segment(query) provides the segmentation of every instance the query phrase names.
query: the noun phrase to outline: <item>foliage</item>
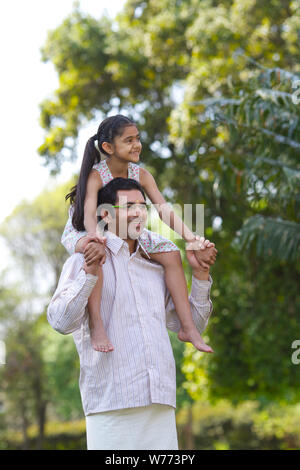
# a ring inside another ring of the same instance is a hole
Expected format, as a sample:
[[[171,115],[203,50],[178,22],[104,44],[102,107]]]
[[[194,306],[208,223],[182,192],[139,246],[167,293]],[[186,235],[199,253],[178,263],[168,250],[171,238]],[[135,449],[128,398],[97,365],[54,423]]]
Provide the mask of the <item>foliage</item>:
[[[300,204],[299,194],[300,172],[299,160],[300,152],[300,114],[296,90],[292,93],[294,83],[300,85],[300,77],[279,68],[268,69],[260,66],[252,60],[250,62],[256,67],[253,71],[253,75],[246,84],[233,87],[230,99],[222,97],[217,99],[203,100],[205,110],[201,117],[208,116],[217,124],[225,124],[228,130],[225,155],[233,170],[235,162],[239,160],[239,169],[237,170],[238,184],[244,186],[248,203],[248,213],[236,242],[241,249],[248,248],[256,241],[256,254],[260,256],[295,262],[299,260],[300,246]]]
[[[195,449],[236,450],[242,449],[243,450],[265,450],[276,449],[280,450],[295,449],[299,449],[299,405],[294,406],[290,406],[283,408],[275,404],[262,410],[257,402],[253,401],[247,401],[237,406],[232,406],[225,400],[220,400],[215,406],[211,406],[208,402],[197,402],[192,406],[193,428],[193,433],[195,440]],[[177,415],[177,423],[181,444],[185,449],[185,437],[182,430],[188,416],[186,410],[182,409]]]
[[[216,354],[208,357],[186,349],[183,369],[187,378],[186,389],[194,399],[207,394],[210,399],[225,397],[234,401],[257,399],[264,405],[273,400],[296,401],[299,378],[290,359],[291,344],[299,332],[297,321],[299,270],[297,262],[299,258],[299,198],[298,194],[299,108],[290,100],[299,71],[299,1],[224,0],[148,1],[128,0],[115,22],[103,18],[96,22],[77,7],[58,29],[50,33],[43,49],[43,59],[54,63],[61,83],[51,99],[41,104],[41,123],[47,134],[39,151],[51,171],[59,171],[61,162],[69,157],[63,153],[70,146],[73,153],[79,129],[86,119],[122,112],[134,118],[140,130],[143,144],[142,162],[153,174],[166,197],[174,203],[205,204],[206,236],[215,242],[219,252],[217,262],[212,272],[214,281],[212,292],[214,311],[207,333]]]
[[[39,437],[42,439],[49,393],[48,384],[45,374],[44,362],[42,358],[42,351],[44,339],[38,330],[36,321],[27,319],[15,322],[12,328],[6,331],[5,341],[7,353],[7,358],[6,363],[1,372],[1,391],[5,398],[4,402],[6,414],[6,420],[10,426],[17,428],[21,428],[23,433],[24,447],[27,447],[28,439],[27,430],[30,422],[34,421],[38,423],[40,427],[40,433]]]
[[[62,337],[50,329],[45,313],[45,306],[58,280],[63,262],[67,255],[60,244],[60,237],[67,218],[67,205],[63,203],[64,197],[72,182],[45,191],[32,202],[22,202],[4,222],[1,227],[1,233],[8,245],[11,257],[14,261],[14,276],[18,268],[20,284],[9,283],[9,272],[3,274],[1,281],[0,300],[1,336],[6,344],[6,363],[0,370],[0,392],[5,424],[15,430],[22,429],[23,447],[28,448],[30,441],[28,430],[34,422],[39,428],[39,435],[35,444],[38,449],[43,445],[44,429],[47,416],[68,419],[77,418],[82,415],[81,401],[77,384],[79,369],[77,352],[71,337]],[[24,289],[24,285],[29,281],[29,288]],[[53,277],[49,276],[49,270]]]
[[[213,406],[206,402],[193,404],[191,409],[193,420],[192,432],[195,445],[193,449],[206,450],[243,450],[247,449],[252,450],[260,449],[269,450],[278,450],[299,449],[300,445],[299,438],[299,406],[290,406],[284,408],[274,405],[264,410],[260,410],[257,402],[246,402],[236,407],[231,406],[226,400],[221,400],[217,405]],[[86,450],[85,420],[65,422],[49,421],[45,429],[45,440],[43,449],[52,450]],[[186,441],[186,426],[189,415],[187,408],[181,408],[177,414],[176,419],[178,432],[179,446],[181,450],[189,448]],[[6,431],[2,436],[0,449],[21,449],[22,436],[17,432]],[[31,426],[28,431],[29,439],[29,448],[34,449],[37,432],[36,426]]]
[[[50,404],[49,417],[56,418],[63,420],[72,420],[80,418],[83,414],[80,393],[78,384],[79,378],[79,358],[71,335],[64,336],[50,329],[48,322],[45,321],[43,329],[47,336],[47,341],[43,352],[51,400]]]
[[[67,256],[66,251],[60,242],[62,232],[66,222],[68,205],[64,202],[64,198],[70,187],[73,183],[73,179],[57,187],[45,190],[32,202],[26,201],[21,202],[14,210],[10,216],[5,219],[0,228],[0,234],[4,239],[11,255],[24,275],[28,282],[31,282],[31,288],[37,293],[42,280],[45,278],[49,281],[46,286],[48,296],[49,285],[52,290],[57,284],[63,263]]]

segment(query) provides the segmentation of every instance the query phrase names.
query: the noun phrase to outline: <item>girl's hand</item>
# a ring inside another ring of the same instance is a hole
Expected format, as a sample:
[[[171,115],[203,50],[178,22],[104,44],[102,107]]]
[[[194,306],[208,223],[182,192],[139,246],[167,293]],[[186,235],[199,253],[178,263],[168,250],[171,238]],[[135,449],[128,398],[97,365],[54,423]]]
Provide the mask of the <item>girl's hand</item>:
[[[194,240],[188,242],[186,246],[186,250],[200,250],[198,249],[204,250],[207,248],[213,247],[216,245],[208,240],[207,241],[204,237],[200,237],[199,235],[196,235],[194,239]]]
[[[187,248],[186,253],[188,261],[192,268],[207,271],[209,270],[210,266],[214,264],[216,259],[217,251],[215,247],[215,244],[203,238],[204,241],[200,244],[198,243],[198,249],[191,249]]]
[[[100,237],[95,240],[91,240],[87,245],[83,253],[87,266],[89,266],[96,262],[99,262],[100,267],[101,266],[105,263],[106,259],[105,247],[106,245],[106,237]]]
[[[75,252],[82,253],[83,253],[89,242],[90,243],[92,241],[96,241],[99,239],[95,236],[91,236],[87,235],[78,240],[76,244],[75,251]]]
[[[101,235],[98,231],[94,232],[89,232],[88,235],[90,238],[91,239],[95,240],[96,241],[100,241],[98,242],[103,243],[106,238],[106,237]]]

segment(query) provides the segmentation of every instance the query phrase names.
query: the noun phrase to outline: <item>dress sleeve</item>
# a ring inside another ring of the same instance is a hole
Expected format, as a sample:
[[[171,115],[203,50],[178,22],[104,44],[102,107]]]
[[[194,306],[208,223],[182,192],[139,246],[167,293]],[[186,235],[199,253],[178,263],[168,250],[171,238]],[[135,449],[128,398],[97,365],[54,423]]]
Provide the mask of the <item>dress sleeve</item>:
[[[71,255],[75,253],[75,250],[76,244],[80,238],[84,237],[87,233],[86,231],[78,231],[73,227],[72,222],[72,218],[74,210],[72,206],[71,206],[69,210],[69,217],[67,222],[63,233],[61,238],[61,242],[68,252]]]
[[[193,276],[192,281],[191,293],[189,297],[190,307],[191,305],[192,316],[196,327],[200,334],[204,331],[207,326],[209,319],[213,309],[210,297],[210,292],[212,283],[212,279],[209,275],[209,281],[200,280]],[[179,332],[181,325],[170,294],[167,289],[166,300],[166,325],[168,329],[177,333]]]

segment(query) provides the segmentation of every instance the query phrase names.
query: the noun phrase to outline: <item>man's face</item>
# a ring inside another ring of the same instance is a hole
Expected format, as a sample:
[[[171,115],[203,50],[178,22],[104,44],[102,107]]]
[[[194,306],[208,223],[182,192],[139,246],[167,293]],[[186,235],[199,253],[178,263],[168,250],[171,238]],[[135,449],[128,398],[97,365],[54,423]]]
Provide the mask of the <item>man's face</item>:
[[[131,190],[119,190],[117,193],[117,199],[116,206],[122,206],[114,208],[115,214],[115,220],[109,215],[108,224],[108,229],[123,239],[137,239],[141,234],[147,222],[147,211],[146,202],[141,192],[136,189]]]

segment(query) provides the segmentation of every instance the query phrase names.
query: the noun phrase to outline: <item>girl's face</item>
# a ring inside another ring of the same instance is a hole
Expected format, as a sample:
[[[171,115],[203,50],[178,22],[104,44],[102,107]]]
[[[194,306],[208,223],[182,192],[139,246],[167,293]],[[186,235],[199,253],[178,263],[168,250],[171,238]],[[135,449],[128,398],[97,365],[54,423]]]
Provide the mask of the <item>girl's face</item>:
[[[137,127],[133,125],[125,127],[121,136],[116,136],[111,147],[113,151],[112,155],[113,155],[120,159],[135,163],[139,161],[139,156],[141,152],[142,148],[139,133]]]

